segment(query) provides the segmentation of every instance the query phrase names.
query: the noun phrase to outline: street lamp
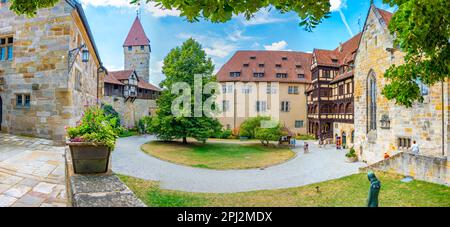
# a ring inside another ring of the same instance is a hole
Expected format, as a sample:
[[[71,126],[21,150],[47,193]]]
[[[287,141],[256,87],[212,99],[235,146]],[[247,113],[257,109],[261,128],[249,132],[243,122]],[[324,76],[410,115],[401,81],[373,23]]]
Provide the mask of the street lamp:
[[[72,50],[69,50],[68,55],[68,70],[70,74],[70,72],[75,62],[77,57],[81,50],[81,52],[82,62],[85,63],[89,62],[90,55],[88,50],[86,44],[84,44]]]

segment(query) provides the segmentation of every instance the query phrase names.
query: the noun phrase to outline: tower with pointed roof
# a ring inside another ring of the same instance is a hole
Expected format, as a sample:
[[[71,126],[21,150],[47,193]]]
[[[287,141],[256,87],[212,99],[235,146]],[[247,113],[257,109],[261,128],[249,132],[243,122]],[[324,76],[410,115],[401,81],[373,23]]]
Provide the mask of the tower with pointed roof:
[[[151,50],[150,41],[144,30],[139,17],[137,16],[133,24],[125,41],[123,46],[124,50],[124,64],[125,70],[135,70],[139,77],[143,78],[147,82],[149,82],[150,72],[150,56]]]

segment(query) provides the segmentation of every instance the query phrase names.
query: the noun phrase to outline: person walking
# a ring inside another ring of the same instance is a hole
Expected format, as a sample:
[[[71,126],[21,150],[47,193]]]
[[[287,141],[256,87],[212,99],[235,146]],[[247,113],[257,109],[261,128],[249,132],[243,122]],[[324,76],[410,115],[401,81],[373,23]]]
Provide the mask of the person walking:
[[[416,141],[414,139],[413,144],[411,148],[412,153],[417,155],[418,153],[419,155],[419,147]]]
[[[304,142],[304,154],[309,153],[309,144],[306,142]]]

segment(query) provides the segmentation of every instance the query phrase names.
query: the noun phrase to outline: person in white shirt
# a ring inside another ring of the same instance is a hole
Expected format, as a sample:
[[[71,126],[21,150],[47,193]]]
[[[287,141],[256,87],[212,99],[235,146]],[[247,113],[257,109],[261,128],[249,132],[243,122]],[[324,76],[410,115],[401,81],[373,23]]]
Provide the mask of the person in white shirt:
[[[419,154],[419,147],[417,143],[415,142],[417,141],[413,141],[413,146],[412,144],[411,150],[413,154]]]

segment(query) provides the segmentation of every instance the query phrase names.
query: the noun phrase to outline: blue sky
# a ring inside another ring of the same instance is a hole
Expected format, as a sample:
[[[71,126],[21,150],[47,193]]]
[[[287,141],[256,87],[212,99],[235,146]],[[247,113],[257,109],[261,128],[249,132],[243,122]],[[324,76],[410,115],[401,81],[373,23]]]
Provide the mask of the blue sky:
[[[312,32],[306,32],[298,25],[299,19],[294,13],[280,14],[273,10],[271,12],[261,11],[250,21],[244,20],[242,16],[236,16],[230,21],[226,23],[213,23],[205,21],[190,23],[178,16],[178,12],[160,9],[151,4],[142,7],[141,20],[145,30],[151,41],[152,50],[151,57],[151,72],[150,81],[157,85],[164,77],[161,72],[162,62],[171,49],[182,44],[187,39],[192,37],[201,43],[204,49],[213,60],[216,66],[216,71],[238,50],[288,50],[310,52],[313,48],[334,49],[339,43],[351,38],[351,34],[356,34],[361,30],[358,21],[360,17],[362,27],[370,4],[370,0],[330,0],[332,7],[331,17],[327,19]],[[130,0],[81,0],[92,30],[103,62],[109,70],[118,70],[123,69],[123,52],[122,45],[136,16],[136,7],[128,4]],[[379,7],[390,11],[394,10],[387,5],[383,5],[381,0],[375,0],[375,4]]]

